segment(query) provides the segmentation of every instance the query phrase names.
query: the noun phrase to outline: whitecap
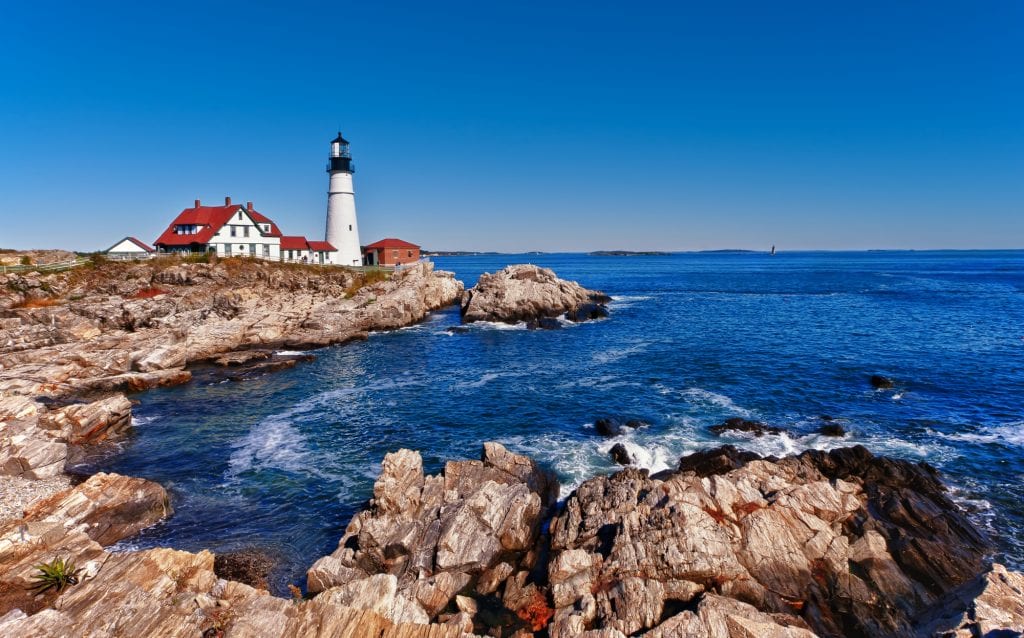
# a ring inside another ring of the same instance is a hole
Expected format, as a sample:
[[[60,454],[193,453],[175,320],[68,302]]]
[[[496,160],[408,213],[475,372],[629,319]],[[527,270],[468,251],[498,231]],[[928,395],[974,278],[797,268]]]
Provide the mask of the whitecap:
[[[638,304],[639,302],[651,300],[652,296],[636,295],[619,295],[613,296],[609,305],[613,308],[620,309],[628,308]]]
[[[247,435],[232,444],[233,451],[229,458],[229,467],[225,474],[226,478],[237,478],[240,474],[252,470],[258,471],[272,469],[295,473],[303,473],[328,478],[317,468],[323,465],[317,462],[305,436],[292,424],[293,410],[282,414],[268,416],[251,428]]]
[[[620,348],[613,348],[600,352],[595,353],[592,358],[595,363],[604,364],[612,363],[644,351],[648,346],[648,342],[639,342]]]
[[[717,393],[697,387],[690,387],[683,391],[681,395],[692,401],[713,405],[726,410],[732,413],[748,418],[755,417],[754,412],[741,407],[735,404],[732,399],[725,395]]]
[[[946,440],[960,442],[978,444],[1000,444],[1008,446],[1024,446],[1024,421],[1018,421],[1007,424],[980,428],[978,432],[967,432],[945,433],[933,431],[929,432]]]

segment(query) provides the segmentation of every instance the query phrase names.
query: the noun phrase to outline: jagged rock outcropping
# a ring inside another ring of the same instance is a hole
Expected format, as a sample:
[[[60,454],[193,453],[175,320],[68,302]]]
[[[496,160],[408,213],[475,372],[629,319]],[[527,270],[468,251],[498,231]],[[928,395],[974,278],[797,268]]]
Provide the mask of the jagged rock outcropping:
[[[572,321],[583,321],[609,315],[605,306],[611,298],[601,292],[585,289],[576,282],[559,279],[551,269],[526,264],[509,266],[495,273],[484,273],[473,288],[463,293],[461,302],[463,323],[486,321],[510,323],[533,322],[564,315]]]
[[[317,635],[351,638],[469,638],[459,626],[399,624],[372,610],[338,604],[325,598],[307,602],[277,598],[248,585],[219,578],[214,571],[215,556],[207,551],[192,553],[163,548],[115,553],[103,548],[166,515],[166,492],[153,482],[102,473],[80,485],[34,506],[24,519],[0,524],[0,635],[33,638],[72,636],[103,638],[229,636],[235,638],[286,638]],[[27,590],[39,565],[56,557],[71,559],[80,570],[79,582],[61,591],[34,595]]]
[[[481,462],[450,462],[441,476],[424,477],[418,454],[404,450],[387,456],[369,508],[354,518],[335,553],[318,561],[308,573],[310,591],[349,602],[367,591],[403,617],[457,622],[468,630],[505,636],[512,632],[545,629],[552,638],[707,637],[918,636],[924,632],[923,623],[957,591],[986,571],[987,541],[948,498],[933,468],[873,455],[863,448],[807,453],[783,459],[763,459],[728,446],[680,459],[680,469],[653,477],[636,467],[583,483],[552,518],[548,535],[538,533],[538,501],[555,484],[529,461],[493,444],[486,444]],[[997,569],[990,598],[1006,609],[1007,581]],[[511,459],[526,483],[508,482],[507,459]],[[985,618],[1011,617],[986,612]]]
[[[584,482],[544,524],[558,493],[558,481],[528,458],[488,442],[479,461],[449,461],[440,475],[425,476],[419,454],[405,449],[386,456],[368,508],[354,517],[334,553],[317,561],[307,574],[312,601],[284,600],[251,586],[217,577],[214,554],[159,549],[113,553],[103,548],[167,514],[166,492],[151,482],[103,473],[30,507],[22,519],[0,523],[0,635],[285,637],[304,635],[459,638],[477,634],[523,638],[542,630],[552,638],[752,638],[804,638],[851,635],[968,637],[1010,635],[1024,627],[1024,575],[986,564],[987,543],[951,501],[930,466],[874,456],[862,448],[807,452],[782,459],[764,459],[726,447],[680,459],[680,469],[653,476],[634,468]],[[58,556],[71,558],[83,570],[79,584],[36,597],[25,591],[38,564]]]
[[[497,443],[486,443],[480,461],[448,462],[440,475],[424,476],[420,453],[404,450],[386,455],[370,506],[353,519],[334,553],[317,561],[308,572],[308,591],[350,605],[370,591],[369,602],[387,600],[393,619],[425,623],[434,618],[463,625],[465,610],[456,609],[456,595],[469,591],[501,609],[507,618],[497,621],[508,628],[529,627],[529,611],[522,611],[540,596],[540,590],[527,582],[540,557],[537,545],[542,519],[558,497],[558,480],[526,457],[513,454]]]

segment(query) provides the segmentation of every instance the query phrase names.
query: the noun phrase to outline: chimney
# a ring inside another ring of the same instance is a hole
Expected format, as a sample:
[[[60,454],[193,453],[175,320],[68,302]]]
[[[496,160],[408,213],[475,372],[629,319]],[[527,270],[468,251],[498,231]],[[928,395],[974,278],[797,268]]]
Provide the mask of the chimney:
[[[249,213],[253,212],[253,203],[249,200],[246,204],[246,209]]]
[[[225,206],[230,206],[231,204],[231,197],[225,197]]]
[[[194,207],[197,208],[201,206],[201,202],[200,199],[195,199],[194,202]]]

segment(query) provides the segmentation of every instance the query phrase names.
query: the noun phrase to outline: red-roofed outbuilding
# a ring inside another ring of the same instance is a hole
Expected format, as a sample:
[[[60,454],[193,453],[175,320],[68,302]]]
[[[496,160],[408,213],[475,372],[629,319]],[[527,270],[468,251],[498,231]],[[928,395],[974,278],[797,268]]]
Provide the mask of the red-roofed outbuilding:
[[[386,238],[363,247],[364,265],[395,266],[417,262],[420,258],[420,246],[411,243],[397,238]]]

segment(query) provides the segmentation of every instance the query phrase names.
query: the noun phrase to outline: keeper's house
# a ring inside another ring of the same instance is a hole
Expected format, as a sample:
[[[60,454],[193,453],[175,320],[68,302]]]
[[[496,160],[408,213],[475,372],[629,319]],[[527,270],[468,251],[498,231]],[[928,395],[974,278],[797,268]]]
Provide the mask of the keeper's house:
[[[193,208],[184,209],[154,243],[158,253],[214,253],[221,257],[249,257],[277,261],[292,261],[302,263],[330,263],[330,257],[336,249],[326,242],[308,242],[302,237],[290,237],[284,243],[282,232],[272,220],[254,210],[252,201],[243,206],[231,203],[231,198],[227,197],[223,206],[205,206],[197,199]],[[290,246],[286,251],[284,245]]]

